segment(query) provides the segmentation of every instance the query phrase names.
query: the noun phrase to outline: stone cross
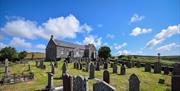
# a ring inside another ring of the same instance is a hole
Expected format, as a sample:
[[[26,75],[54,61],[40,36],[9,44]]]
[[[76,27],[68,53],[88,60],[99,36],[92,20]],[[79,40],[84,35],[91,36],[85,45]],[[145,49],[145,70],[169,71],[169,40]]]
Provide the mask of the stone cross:
[[[116,89],[110,85],[103,81],[100,81],[94,84],[93,85],[93,91],[116,91]]]
[[[48,84],[46,88],[48,91],[52,91],[54,89],[53,82],[53,75],[50,71],[48,74]]]
[[[84,78],[80,76],[76,76],[75,78],[74,76],[73,83],[73,91],[88,91],[88,84],[86,79],[82,79]]]
[[[105,70],[103,73],[103,81],[107,82],[105,83],[110,83],[110,75],[108,70]]]
[[[95,77],[95,68],[93,63],[90,63],[89,71],[90,69],[89,74],[89,78],[91,79]]]
[[[8,66],[9,64],[9,62],[7,58],[5,60],[5,66]]]
[[[139,86],[140,88],[140,82],[138,78],[135,74],[132,74],[129,79],[129,91],[140,91]]]
[[[63,74],[63,91],[72,91],[72,82],[71,79],[72,81],[72,76],[71,76],[67,74]]]

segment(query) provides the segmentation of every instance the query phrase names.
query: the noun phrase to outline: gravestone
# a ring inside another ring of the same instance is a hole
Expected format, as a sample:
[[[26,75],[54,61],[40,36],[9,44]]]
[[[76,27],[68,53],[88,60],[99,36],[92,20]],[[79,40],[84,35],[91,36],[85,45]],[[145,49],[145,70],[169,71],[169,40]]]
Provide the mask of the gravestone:
[[[77,76],[73,78],[73,91],[88,91],[88,84],[86,79],[82,79],[84,78],[80,76]]]
[[[108,63],[106,61],[104,64],[104,69],[108,69]]]
[[[126,73],[126,69],[124,65],[122,64],[120,71],[120,75],[125,75]]]
[[[141,65],[139,61],[137,62],[136,63],[136,67],[139,68],[141,67]]]
[[[169,67],[167,66],[165,67],[164,68],[164,75],[168,75],[169,73]]]
[[[77,65],[76,67],[76,62],[74,62],[74,69],[76,69]]]
[[[86,62],[86,66],[85,66],[87,73],[89,70],[89,64],[90,63]]]
[[[103,81],[100,81],[94,84],[93,85],[93,91],[116,91],[116,89],[110,85]]]
[[[133,60],[132,62],[132,67],[136,66],[135,65],[135,62]]]
[[[161,73],[161,69],[160,58],[160,53],[158,53],[158,61],[154,63],[154,73]]]
[[[173,65],[172,79],[171,81],[173,82],[171,83],[172,85],[171,84],[172,88],[172,91],[180,91],[180,85],[179,87],[180,81],[180,64],[177,63]]]
[[[117,64],[114,63],[113,66],[113,73],[117,73]]]
[[[66,74],[67,67],[65,61],[62,67],[62,76],[65,72]]]
[[[113,64],[115,63],[111,63],[111,66],[109,67],[113,68]]]
[[[155,62],[154,65],[154,73],[161,73],[161,64],[159,62]]]
[[[95,68],[93,63],[90,63],[89,71],[90,69],[89,74],[89,78],[91,79],[95,77]]]
[[[5,62],[5,69],[4,74],[3,81],[6,82],[8,81],[9,73],[8,69],[9,63],[8,59],[6,57]]]
[[[127,61],[127,67],[130,68],[132,67],[132,64],[130,60],[128,63]]]
[[[110,82],[110,75],[108,70],[105,70],[103,73],[103,81],[104,81],[109,84]]]
[[[36,61],[35,60],[36,64],[36,68],[37,67],[40,65],[38,63],[40,62]]]
[[[46,87],[47,91],[53,91],[54,88],[53,83],[53,75],[50,71],[48,74],[48,85]]]
[[[82,70],[82,63],[79,63],[79,67],[80,65],[79,69]]]
[[[140,86],[140,82],[138,78],[135,74],[132,74],[129,79],[129,91],[139,91],[140,89],[139,90]]]
[[[67,74],[63,74],[63,91],[72,91],[72,82],[71,79],[72,81],[72,76],[71,76]]]
[[[99,71],[100,71],[100,62],[97,62],[96,65],[96,70]]]
[[[146,63],[145,68],[145,72],[151,72],[151,65],[148,63]]]
[[[55,68],[53,63],[51,63],[51,73],[55,74],[53,73],[55,73]]]

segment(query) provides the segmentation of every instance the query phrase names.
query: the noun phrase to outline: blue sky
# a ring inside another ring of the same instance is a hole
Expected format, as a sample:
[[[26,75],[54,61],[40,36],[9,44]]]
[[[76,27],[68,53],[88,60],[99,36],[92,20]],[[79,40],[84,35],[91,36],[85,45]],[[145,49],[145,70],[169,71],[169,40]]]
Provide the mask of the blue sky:
[[[0,0],[0,49],[6,46],[11,46],[16,47],[18,51],[26,50],[27,51],[36,51],[45,52],[45,47],[47,44],[51,34],[53,34],[56,39],[82,44],[86,44],[91,43],[95,44],[97,48],[106,45],[110,47],[113,55],[127,54],[150,55],[155,55],[159,52],[163,55],[180,55],[180,0],[152,0],[148,1],[142,0]]]

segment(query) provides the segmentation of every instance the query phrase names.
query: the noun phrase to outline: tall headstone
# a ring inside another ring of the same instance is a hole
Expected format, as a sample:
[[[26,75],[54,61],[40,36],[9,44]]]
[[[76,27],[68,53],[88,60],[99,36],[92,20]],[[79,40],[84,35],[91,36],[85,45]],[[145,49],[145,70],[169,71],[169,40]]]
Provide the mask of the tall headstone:
[[[108,69],[108,63],[106,61],[104,64],[104,69]]]
[[[89,71],[90,69],[89,74],[89,78],[91,79],[95,77],[95,68],[93,63],[90,63]]]
[[[113,73],[117,73],[117,67],[118,69],[117,64],[114,63],[113,66]]]
[[[130,68],[132,67],[132,62],[130,61],[128,62],[127,63],[127,67]]]
[[[96,64],[96,70],[99,71],[100,71],[100,64],[99,60]]]
[[[72,76],[71,76],[67,74],[63,74],[63,91],[72,91]]]
[[[48,74],[48,85],[46,87],[47,91],[53,91],[54,88],[53,83],[53,75],[50,71]]]
[[[66,74],[67,67],[66,63],[65,61],[62,67],[62,76],[65,72]]]
[[[55,68],[53,63],[51,63],[51,73],[55,74],[53,73],[55,73]]]
[[[177,64],[177,63],[173,65],[174,67],[173,66],[172,79],[172,91],[180,91],[180,85],[179,87],[180,81],[180,64]]]
[[[73,78],[73,91],[88,91],[88,84],[86,79],[82,79],[84,78],[80,76],[77,76]]]
[[[103,73],[103,81],[107,82],[105,83],[110,83],[110,75],[108,70],[105,70]]]
[[[151,72],[151,65],[148,63],[146,63],[145,66],[145,72]]]
[[[8,69],[9,63],[8,59],[5,59],[5,65],[4,78],[3,79],[5,83],[8,79],[7,78],[9,77],[9,73]]]
[[[140,82],[138,78],[135,74],[132,74],[129,79],[129,91],[140,91],[139,87],[140,89]]]
[[[124,65],[122,64],[120,71],[120,75],[125,75],[126,73],[126,69]]]
[[[94,84],[93,85],[93,91],[116,91],[116,89],[110,85],[103,81],[100,81]]]
[[[161,69],[160,58],[160,53],[158,53],[158,62],[155,62],[154,65],[154,73],[161,73]]]

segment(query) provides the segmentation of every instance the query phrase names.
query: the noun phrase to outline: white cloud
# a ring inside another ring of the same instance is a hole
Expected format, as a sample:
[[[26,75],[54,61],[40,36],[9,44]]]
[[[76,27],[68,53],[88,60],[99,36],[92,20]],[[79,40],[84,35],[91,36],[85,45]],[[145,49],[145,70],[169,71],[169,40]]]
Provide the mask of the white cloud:
[[[4,27],[3,26],[0,30],[12,36],[17,37],[21,37],[29,39],[34,39],[38,37],[46,39],[50,39],[49,38],[51,34],[55,36],[55,37],[66,38],[75,38],[77,32],[81,32],[86,31],[84,32],[89,32],[93,29],[88,25],[86,24],[80,25],[80,24],[79,20],[74,16],[72,15],[70,15],[66,17],[60,16],[62,17],[52,18],[51,18],[46,22],[39,25],[36,24],[38,23],[28,20],[26,20],[22,18],[13,19],[13,20],[7,22]]]
[[[0,51],[3,47],[4,49],[7,45],[3,43],[0,42]]]
[[[32,48],[32,47],[31,43],[27,42],[23,39],[21,39],[17,37],[13,37],[13,38],[10,43],[10,46],[15,47],[28,48]]]
[[[117,53],[117,55],[130,55],[132,53],[130,51],[126,50],[119,50]]]
[[[114,39],[115,36],[112,34],[108,34],[107,33],[106,38],[113,39]]]
[[[131,23],[139,21],[141,21],[146,17],[144,16],[140,16],[137,14],[135,14],[131,17],[130,22]]]
[[[124,44],[115,45],[115,49],[118,50],[126,46],[128,44],[126,43],[122,43]]]
[[[102,40],[101,42],[102,37],[95,36],[91,35],[90,35],[86,37],[85,38],[83,41],[84,44],[93,44],[97,47],[101,46],[102,44]]]
[[[161,32],[157,34],[156,35],[155,37],[146,44],[146,47],[152,48],[153,47],[165,40],[167,38],[172,36],[176,34],[180,34],[180,24],[172,26],[170,26],[166,29],[161,30]]]
[[[180,43],[179,45],[175,43],[171,43],[160,47],[155,50],[160,51],[169,51],[173,49],[173,48],[180,47]]]
[[[35,46],[37,47],[35,48],[44,49],[46,48],[46,45],[42,44],[39,44]]]
[[[137,28],[134,28],[130,34],[130,35],[135,36],[137,36],[141,34],[145,34],[151,32],[153,30],[149,28],[150,29],[142,28],[142,29],[139,27],[135,27]]]

